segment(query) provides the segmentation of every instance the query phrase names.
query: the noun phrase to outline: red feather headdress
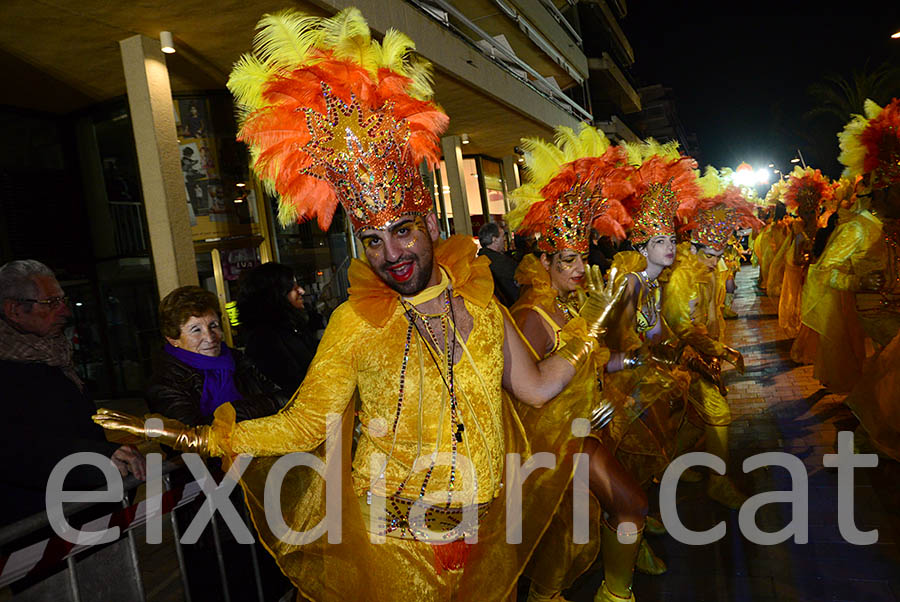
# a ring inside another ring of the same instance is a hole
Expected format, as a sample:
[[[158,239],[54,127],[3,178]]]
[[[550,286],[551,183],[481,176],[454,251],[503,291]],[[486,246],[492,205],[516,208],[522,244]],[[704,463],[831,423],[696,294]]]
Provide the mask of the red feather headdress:
[[[864,115],[854,115],[852,119],[838,135],[841,151],[839,160],[845,167],[843,174],[847,178],[871,173],[871,187],[878,189],[900,182],[900,99],[894,98],[888,105],[882,108],[869,99],[864,102]]]
[[[603,134],[590,126],[584,125],[578,134],[567,128],[557,128],[557,145],[539,140],[527,140],[523,142],[528,152],[525,158],[531,180],[512,193],[516,207],[507,217],[509,225],[520,234],[537,234],[537,248],[551,254],[567,248],[584,254],[589,249],[589,231],[592,226],[603,234],[623,238],[631,220],[622,201],[633,196],[633,185],[629,179],[634,170],[628,164],[624,149],[612,146]]]
[[[239,139],[249,143],[254,160],[253,168],[268,188],[279,196],[279,218],[283,224],[317,218],[320,227],[327,230],[338,202],[343,203],[354,228],[382,227],[404,214],[423,214],[433,205],[416,167],[423,159],[433,166],[439,159],[439,136],[449,123],[446,115],[430,99],[430,64],[413,56],[414,44],[401,33],[390,30],[381,44],[371,39],[368,27],[358,9],[350,8],[327,20],[308,16],[290,10],[260,20],[252,54],[243,56],[228,81],[239,108]]]
[[[701,194],[696,172],[697,164],[693,158],[679,155],[675,144],[661,145],[652,141],[627,146],[632,164],[639,165],[633,179],[635,186],[635,211],[632,215],[634,223],[630,233],[633,244],[644,244],[656,235],[674,235],[676,231],[675,220],[676,216],[682,221],[688,221],[694,213]]]
[[[834,187],[830,184],[825,176],[817,169],[796,167],[790,175],[783,196],[783,201],[787,208],[793,213],[800,216],[811,215],[815,218],[818,207],[823,203],[831,199],[834,193]]]
[[[734,232],[742,228],[752,228],[756,230],[763,227],[764,223],[756,217],[755,212],[756,206],[744,199],[740,189],[734,186],[728,186],[722,193],[699,201],[693,219],[681,229],[691,230],[691,242],[712,248],[716,250],[723,250]]]

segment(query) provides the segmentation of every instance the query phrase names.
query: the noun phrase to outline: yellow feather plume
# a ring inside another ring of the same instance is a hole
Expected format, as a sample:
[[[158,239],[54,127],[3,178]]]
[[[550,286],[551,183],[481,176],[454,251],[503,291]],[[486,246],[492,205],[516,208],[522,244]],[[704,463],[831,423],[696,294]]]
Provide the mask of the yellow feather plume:
[[[864,173],[864,163],[867,151],[861,141],[861,135],[868,125],[870,120],[878,116],[884,109],[868,98],[864,103],[864,115],[854,114],[851,120],[837,136],[839,140],[839,146],[841,151],[837,160],[846,167],[842,173],[842,177],[853,178]]]
[[[707,166],[703,175],[697,179],[701,188],[703,198],[712,198],[722,193],[727,186],[727,183],[717,169],[712,166]]]
[[[244,54],[235,65],[227,85],[235,97],[240,116],[261,107],[263,84],[273,75],[280,72],[287,72],[316,61],[311,49],[330,50],[337,59],[350,60],[361,65],[374,76],[383,67],[412,80],[410,96],[420,100],[427,100],[433,95],[431,63],[414,55],[415,45],[407,35],[392,29],[386,32],[383,43],[371,39],[371,33],[365,20],[357,8],[348,8],[327,19],[305,15],[290,9],[262,16],[254,40],[254,54]]]
[[[522,147],[525,151],[525,165],[527,169],[528,182],[511,192],[513,208],[506,216],[507,223],[512,230],[517,230],[533,203],[544,199],[539,192],[559,171],[562,166],[580,158],[598,157],[604,154],[612,144],[603,132],[583,122],[578,132],[569,127],[559,125],[555,130],[554,143],[536,138],[522,139]]]

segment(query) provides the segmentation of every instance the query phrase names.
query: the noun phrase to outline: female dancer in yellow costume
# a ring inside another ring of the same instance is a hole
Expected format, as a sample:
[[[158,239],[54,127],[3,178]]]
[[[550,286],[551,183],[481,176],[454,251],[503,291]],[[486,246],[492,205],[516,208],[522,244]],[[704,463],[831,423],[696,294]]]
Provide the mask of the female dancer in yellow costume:
[[[777,248],[776,244],[780,244],[775,239],[778,222],[784,213],[784,206],[779,204],[785,181],[780,179],[772,185],[765,198],[765,203],[769,206],[769,210],[765,226],[759,233],[755,241],[754,250],[759,266],[759,276],[758,285],[761,290],[765,290],[767,286],[769,270]]]
[[[817,276],[813,281],[818,288],[809,291],[809,308],[804,317],[821,337],[814,374],[832,389],[852,389],[845,401],[857,417],[871,442],[878,452],[900,461],[900,413],[896,394],[900,385],[900,99],[895,98],[884,109],[868,99],[864,104],[865,115],[855,115],[839,135],[841,151],[839,159],[845,166],[844,177],[861,179],[857,185],[858,205],[854,215],[837,227],[815,269]],[[877,353],[863,362],[862,333],[871,338]]]
[[[557,128],[557,145],[534,139],[523,140],[530,180],[512,194],[517,207],[507,216],[510,227],[520,234],[537,236],[537,251],[524,257],[515,276],[523,291],[511,312],[537,360],[552,354],[564,343],[564,328],[578,318],[578,295],[586,284],[584,255],[588,249],[588,233],[593,223],[610,225],[625,234],[620,223],[630,218],[617,199],[627,197],[633,188],[627,179],[633,170],[626,165],[624,149],[612,146],[602,133],[584,124],[578,133],[566,127]],[[582,452],[589,455],[589,486],[603,511],[600,539],[605,579],[593,598],[598,602],[635,599],[630,589],[635,559],[647,509],[647,498],[637,482],[597,438],[585,437]],[[564,600],[559,593],[590,567],[598,551],[595,545],[574,545],[569,519],[571,504],[567,495],[533,557],[528,572],[532,582],[528,601]],[[596,373],[588,375],[588,393],[576,379],[545,409],[522,408],[520,412],[528,433],[549,419],[566,421],[565,408],[584,404],[576,397],[588,395],[595,409],[599,404],[598,380],[604,367],[598,364]],[[602,280],[596,267],[587,277],[588,281]]]
[[[830,198],[833,190],[830,184],[819,170],[797,167],[790,175],[783,196],[785,207],[798,218],[791,225],[791,238],[785,256],[784,272],[778,306],[779,325],[790,338],[797,338],[801,329],[802,290],[810,260],[810,256],[818,225],[817,219],[819,207]]]
[[[619,407],[602,434],[603,439],[643,485],[648,488],[662,473],[677,453],[677,433],[683,421],[686,395],[691,378],[686,370],[671,366],[673,351],[666,345],[674,339],[662,316],[662,282],[676,257],[675,215],[686,217],[691,214],[701,194],[694,171],[696,164],[690,157],[682,157],[674,144],[660,145],[652,141],[628,145],[629,161],[638,168],[633,178],[636,189],[632,199],[625,204],[633,209],[629,238],[637,250],[617,253],[612,265],[627,282],[625,303],[620,304],[611,319],[606,341],[611,350],[603,398]],[[644,541],[636,563],[639,571],[650,574],[660,574],[666,571],[666,565]],[[646,530],[654,535],[666,532],[660,522],[648,516]]]
[[[691,229],[690,242],[680,246],[674,268],[664,288],[662,311],[668,325],[683,344],[689,347],[683,359],[693,372],[689,398],[692,406],[703,423],[706,437],[706,451],[718,456],[727,463],[728,457],[728,426],[732,420],[721,378],[720,360],[726,360],[743,372],[743,358],[740,352],[721,343],[723,324],[716,299],[719,288],[717,267],[727,242],[739,228],[762,225],[753,214],[753,206],[743,199],[739,190],[727,185],[720,193],[703,200],[699,209],[689,225]],[[737,509],[746,499],[727,476],[711,473],[707,491],[710,498],[729,508]]]

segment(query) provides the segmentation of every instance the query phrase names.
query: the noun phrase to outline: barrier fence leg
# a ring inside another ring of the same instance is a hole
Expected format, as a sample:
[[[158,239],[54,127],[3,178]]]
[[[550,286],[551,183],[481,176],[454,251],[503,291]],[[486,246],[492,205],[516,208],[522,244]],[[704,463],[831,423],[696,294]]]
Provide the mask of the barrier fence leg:
[[[66,560],[67,566],[68,582],[73,602],[79,602],[81,601],[77,579],[75,557],[70,555]]]
[[[170,518],[172,525],[176,556],[178,561],[181,576],[185,602],[192,602],[186,565],[180,540],[181,535],[176,518],[176,511],[173,509],[170,513]],[[168,473],[163,480],[166,491],[171,490],[171,481]]]
[[[231,602],[231,598],[227,578],[223,552],[221,543],[221,539],[217,521],[214,515],[210,522],[212,529],[217,558],[217,562],[223,591],[223,598],[224,602]]]
[[[146,601],[146,595],[143,584],[139,561],[135,534],[133,530],[127,531],[129,554],[132,565],[135,582],[135,586],[139,595],[141,601]],[[123,508],[128,508],[128,503],[127,499],[122,499]]]
[[[265,602],[260,565],[258,556],[256,543],[250,545],[250,550],[258,598],[259,602]],[[243,505],[243,518],[249,529],[253,532],[253,527],[252,523],[249,519],[249,513],[246,505]]]

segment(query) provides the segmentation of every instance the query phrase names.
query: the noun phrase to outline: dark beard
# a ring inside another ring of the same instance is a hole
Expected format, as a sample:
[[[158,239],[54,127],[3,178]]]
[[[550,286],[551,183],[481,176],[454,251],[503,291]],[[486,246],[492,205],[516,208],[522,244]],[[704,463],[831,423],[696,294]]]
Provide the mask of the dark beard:
[[[384,264],[378,271],[379,275],[386,284],[392,289],[403,296],[413,296],[425,289],[431,277],[433,268],[433,255],[430,248],[427,255],[417,256],[413,255],[401,257],[395,262],[391,264]],[[415,263],[414,275],[408,280],[404,282],[398,282],[394,280],[393,276],[388,268],[399,263],[412,260]]]

